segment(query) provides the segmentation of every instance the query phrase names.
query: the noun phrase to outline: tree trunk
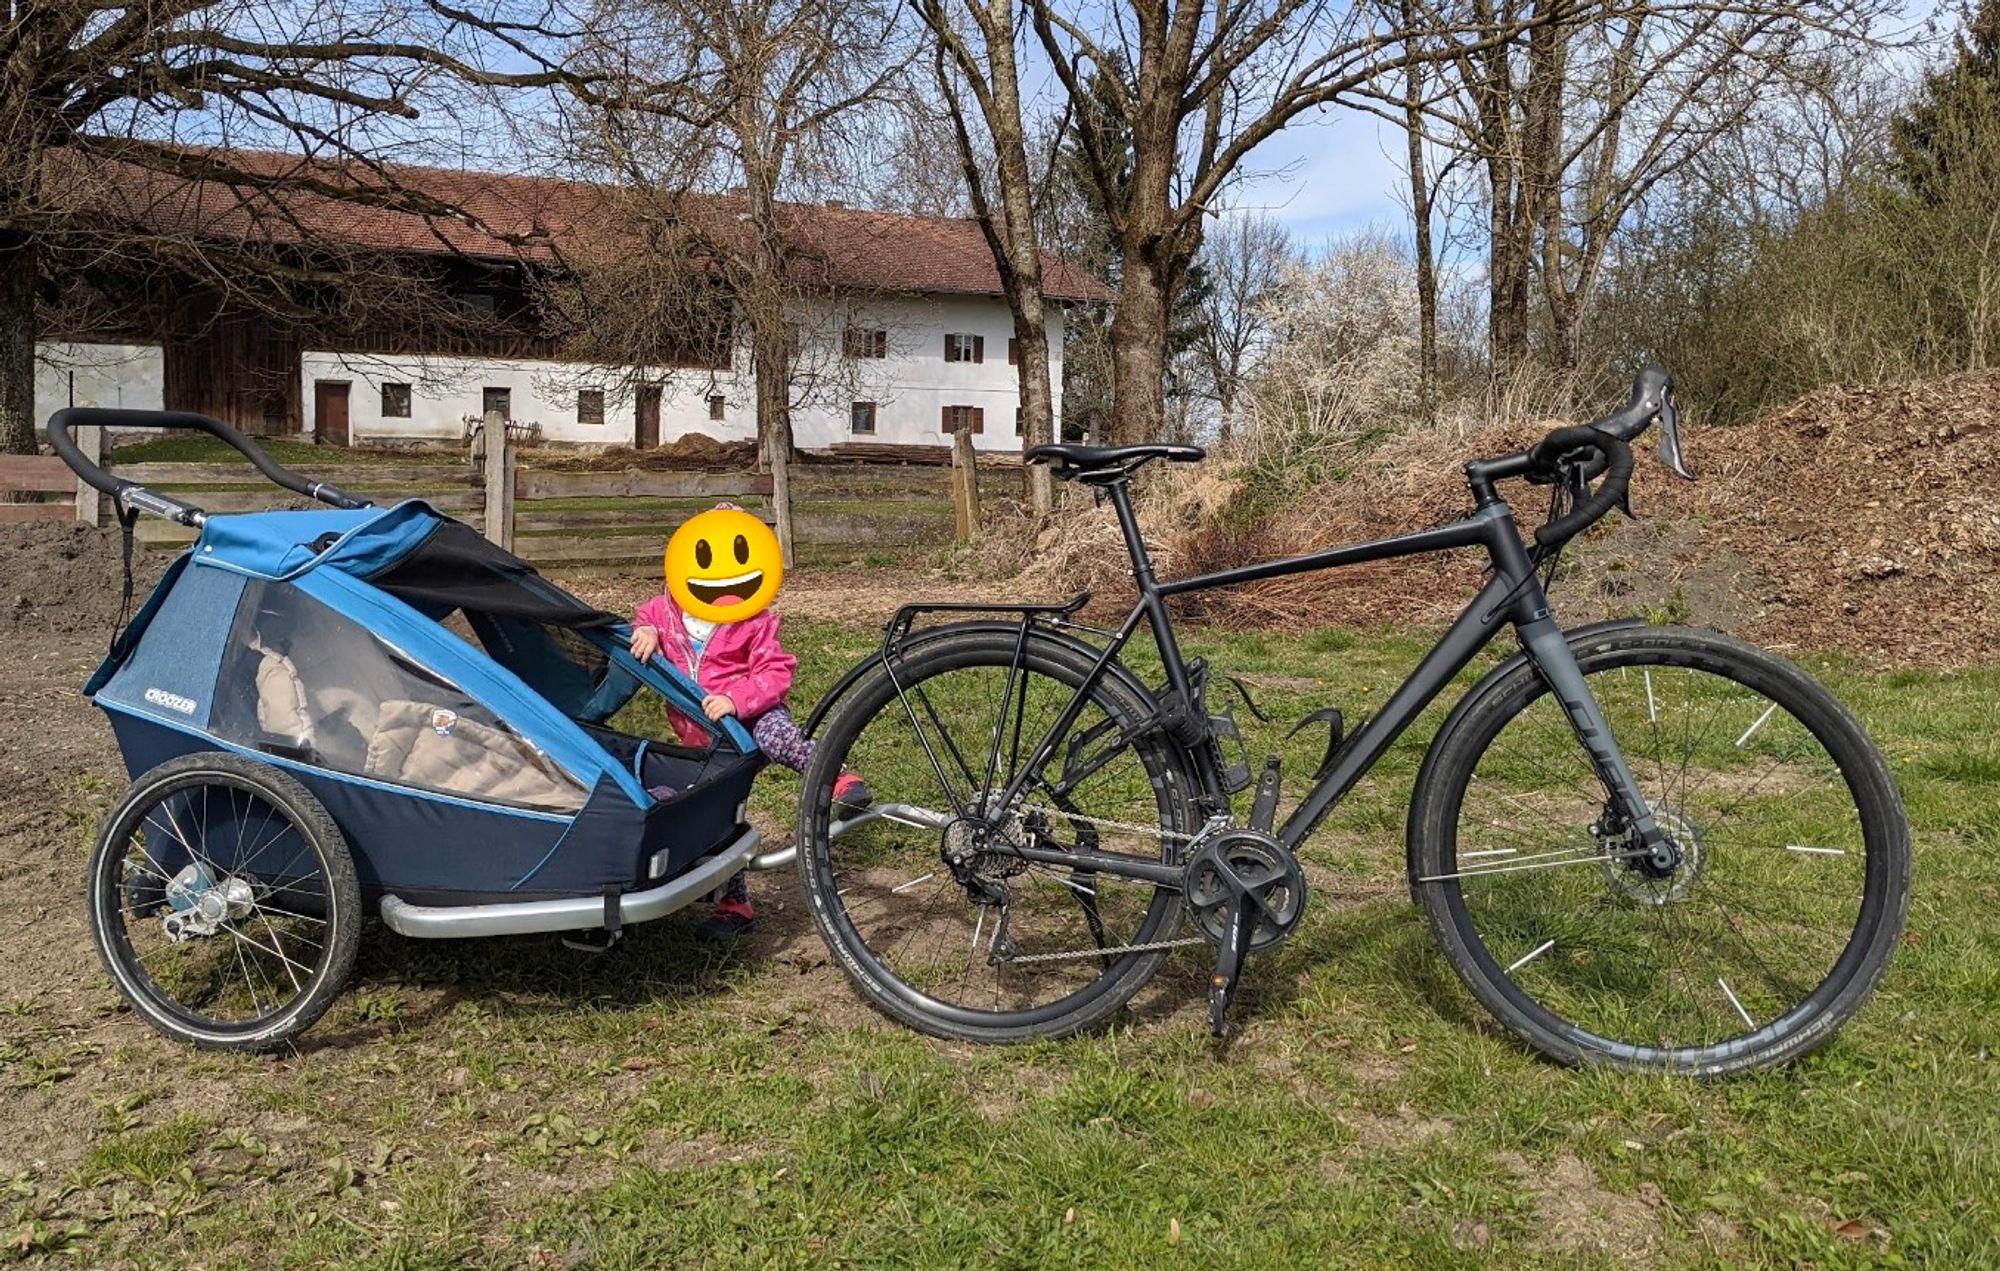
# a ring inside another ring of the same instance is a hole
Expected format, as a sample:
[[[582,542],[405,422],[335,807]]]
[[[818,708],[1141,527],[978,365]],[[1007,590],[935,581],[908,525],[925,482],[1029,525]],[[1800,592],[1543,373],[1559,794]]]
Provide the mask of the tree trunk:
[[[1414,260],[1420,331],[1419,372],[1419,409],[1425,423],[1435,423],[1439,392],[1439,358],[1437,334],[1437,286],[1432,228],[1432,199],[1424,153],[1423,78],[1422,64],[1414,62],[1405,70],[1404,124],[1407,142],[1407,161],[1410,186]],[[1402,11],[1405,27],[1416,28],[1417,16],[1413,0],[1405,0]],[[1228,420],[1225,412],[1225,440]]]
[[[768,297],[754,303],[750,315],[752,330],[754,389],[759,454],[772,480],[772,505],[775,512],[775,530],[786,566],[794,562],[793,512],[789,486],[789,466],[793,448],[793,435],[790,423],[790,334],[784,320],[781,300],[774,306],[769,302],[777,297]]]
[[[1019,389],[1022,412],[1021,439],[1023,449],[1054,442],[1054,415],[1051,370],[1046,324],[1041,307],[1039,283],[1034,289],[1036,303],[1032,312],[1016,312],[1015,329],[1019,352]],[[1053,508],[1053,478],[1049,464],[1034,464],[1025,468],[1030,511],[1038,521],[1048,516]]]
[[[1163,263],[1127,244],[1119,298],[1111,326],[1113,362],[1112,418],[1108,428],[1110,444],[1132,444],[1160,439],[1165,421],[1165,383],[1170,295]]]
[[[31,240],[10,235],[0,238],[0,453],[31,454],[37,449],[34,390],[36,336],[35,293],[39,265]]]

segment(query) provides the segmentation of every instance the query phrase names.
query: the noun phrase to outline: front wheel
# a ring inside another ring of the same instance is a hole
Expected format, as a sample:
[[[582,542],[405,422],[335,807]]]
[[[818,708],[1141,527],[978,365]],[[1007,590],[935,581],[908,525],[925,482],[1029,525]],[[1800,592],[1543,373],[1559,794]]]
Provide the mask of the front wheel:
[[[1911,883],[1908,826],[1889,768],[1860,725],[1824,688],[1789,662],[1727,637],[1677,628],[1615,630],[1572,646],[1588,684],[1677,858],[1670,869],[1653,862],[1621,820],[1560,705],[1525,661],[1487,689],[1432,748],[1413,794],[1410,852],[1413,888],[1452,967],[1479,1001],[1533,1047],[1562,1062],[1713,1076],[1783,1063],[1821,1044],[1856,1011],[1881,977],[1901,933]]]

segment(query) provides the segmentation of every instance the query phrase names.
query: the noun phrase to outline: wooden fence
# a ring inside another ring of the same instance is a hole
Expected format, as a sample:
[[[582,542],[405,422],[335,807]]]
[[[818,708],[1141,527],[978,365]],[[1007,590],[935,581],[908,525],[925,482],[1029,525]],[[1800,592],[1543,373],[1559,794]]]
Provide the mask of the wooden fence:
[[[95,489],[82,483],[61,460],[52,456],[0,455],[0,502],[0,525],[40,522],[96,521],[100,514],[102,496]],[[101,436],[96,429],[86,429],[87,436],[78,436],[77,441],[87,458],[100,458]],[[58,496],[53,498],[41,497],[33,501],[14,501],[14,495]]]
[[[381,504],[418,497],[477,527],[534,564],[600,566],[657,560],[668,532],[686,516],[722,501],[734,502],[770,520],[770,477],[741,471],[565,470],[515,466],[512,446],[505,456],[474,461],[415,454],[407,461],[304,464],[294,469],[307,479],[326,482]],[[799,548],[849,554],[927,548],[950,542],[954,535],[950,468],[814,464],[793,468],[795,539]],[[104,465],[118,475],[217,513],[311,505],[267,483],[246,462],[115,464],[115,457]],[[194,531],[149,517],[138,522],[140,541],[166,548],[191,541]],[[76,483],[57,459],[25,460],[44,488],[74,490]],[[981,468],[977,479],[989,497],[1019,492],[1019,473]],[[75,515],[70,505],[21,505],[43,517]],[[510,489],[513,496],[495,509],[488,499],[489,487]],[[101,513],[78,518],[110,523],[109,499]]]

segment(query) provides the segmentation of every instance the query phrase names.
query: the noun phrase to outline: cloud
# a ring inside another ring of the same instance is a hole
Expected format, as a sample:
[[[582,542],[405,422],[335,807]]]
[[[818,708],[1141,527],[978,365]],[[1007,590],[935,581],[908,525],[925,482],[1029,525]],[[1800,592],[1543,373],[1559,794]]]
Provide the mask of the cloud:
[[[1335,109],[1286,128],[1252,154],[1245,168],[1246,180],[1233,191],[1232,210],[1261,211],[1281,221],[1297,240],[1308,244],[1371,226],[1401,227],[1408,214],[1399,196],[1406,179],[1400,161],[1403,134],[1386,122],[1357,111]]]

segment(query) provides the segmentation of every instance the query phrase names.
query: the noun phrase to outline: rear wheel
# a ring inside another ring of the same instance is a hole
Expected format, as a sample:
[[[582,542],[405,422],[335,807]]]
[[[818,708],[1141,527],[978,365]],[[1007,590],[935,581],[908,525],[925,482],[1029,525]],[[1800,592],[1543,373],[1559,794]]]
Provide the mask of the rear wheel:
[[[1567,1062],[1715,1076],[1785,1062],[1820,1044],[1859,1008],[1884,971],[1902,929],[1911,878],[1907,823],[1887,765],[1852,716],[1816,682],[1782,659],[1719,635],[1667,628],[1615,631],[1573,646],[1588,683],[1677,858],[1669,869],[1649,859],[1613,809],[1561,707],[1527,663],[1485,692],[1455,728],[1435,742],[1412,799],[1412,885],[1449,960],[1468,987],[1503,1023],[1545,1054]]]
[[[156,1029],[183,1042],[210,1049],[263,1050],[281,1046],[316,1021],[342,989],[354,962],[362,916],[358,883],[344,838],[326,811],[302,784],[279,770],[237,756],[212,752],[169,761],[141,775],[105,821],[90,863],[87,888],[92,933],[104,965],[124,997]]]
[[[1179,938],[1182,905],[1176,890],[1086,869],[1025,860],[1011,849],[1026,844],[1050,850],[1119,853],[1153,862],[1173,861],[1194,829],[1189,777],[1138,692],[1112,672],[1091,688],[1082,714],[1015,806],[999,807],[1000,796],[1090,673],[1091,657],[1066,643],[1036,635],[1020,650],[1017,632],[995,628],[925,639],[858,682],[828,719],[806,772],[799,816],[800,871],[817,926],[855,984],[874,1005],[901,1022],[935,1036],[988,1043],[1067,1035],[1103,1022],[1135,995]],[[859,772],[873,794],[874,804],[859,817],[832,802],[832,785],[844,769]]]

